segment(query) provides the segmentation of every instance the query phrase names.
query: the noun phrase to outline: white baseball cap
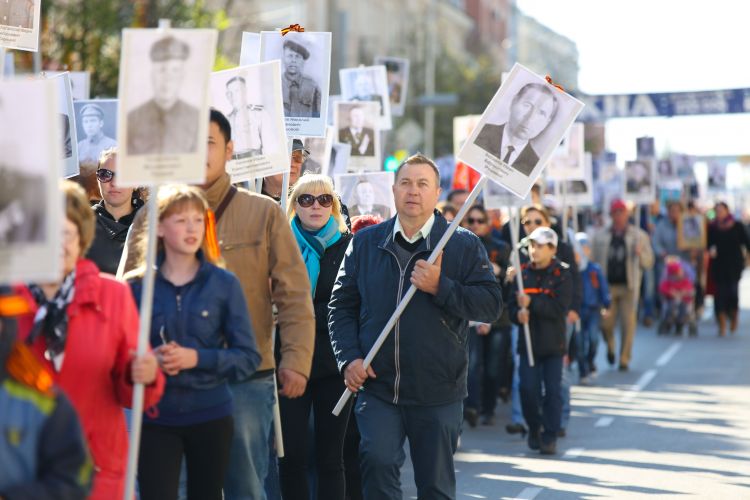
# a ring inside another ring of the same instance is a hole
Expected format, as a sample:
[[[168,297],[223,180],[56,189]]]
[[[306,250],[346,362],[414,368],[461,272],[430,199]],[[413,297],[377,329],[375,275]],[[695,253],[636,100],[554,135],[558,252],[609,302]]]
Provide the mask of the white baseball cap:
[[[537,227],[531,234],[523,240],[528,244],[528,242],[533,241],[539,244],[550,244],[557,248],[558,244],[558,236],[556,232],[552,229],[547,227]]]

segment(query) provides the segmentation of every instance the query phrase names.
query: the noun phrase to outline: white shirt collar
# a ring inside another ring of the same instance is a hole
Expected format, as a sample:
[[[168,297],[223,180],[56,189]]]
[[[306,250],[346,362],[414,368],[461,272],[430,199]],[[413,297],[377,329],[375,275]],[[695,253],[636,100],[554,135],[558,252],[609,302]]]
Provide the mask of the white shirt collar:
[[[528,143],[528,141],[519,140],[511,135],[509,132],[508,123],[503,128],[503,134],[501,143],[502,147],[501,155],[501,159],[504,159],[508,150],[508,146],[513,146],[514,150],[511,154],[509,164],[512,164],[518,157]]]
[[[430,233],[435,221],[435,217],[434,212],[427,221],[418,232],[417,232],[410,238],[405,234],[401,225],[399,216],[397,215],[394,227],[393,236],[394,238],[400,232],[403,238],[409,243],[414,243],[420,238],[427,239]]]

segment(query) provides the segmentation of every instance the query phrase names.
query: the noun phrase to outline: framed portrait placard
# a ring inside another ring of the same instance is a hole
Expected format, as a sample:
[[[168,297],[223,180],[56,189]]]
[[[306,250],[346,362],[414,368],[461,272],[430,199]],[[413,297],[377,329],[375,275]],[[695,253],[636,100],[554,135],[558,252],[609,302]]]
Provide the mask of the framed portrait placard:
[[[705,221],[702,215],[698,214],[683,213],[678,220],[677,235],[677,245],[679,250],[701,250],[706,248],[707,236]]]
[[[281,85],[280,62],[276,60],[213,73],[210,82],[211,88],[212,106],[222,112],[230,123],[234,147],[231,164],[227,167],[234,183],[289,171],[289,155],[281,95]]]
[[[331,32],[291,32],[282,36],[281,31],[262,31],[260,41],[261,61],[281,60],[281,88],[286,128],[289,137],[325,137],[330,79],[331,53]]]
[[[97,167],[99,157],[103,151],[117,146],[117,112],[118,104],[116,99],[103,99],[101,100],[81,100],[73,102],[78,143],[77,149],[78,155],[79,169],[84,176],[93,173]]]
[[[409,75],[410,63],[408,59],[388,56],[379,56],[374,59],[375,65],[383,65],[386,70],[387,83],[390,106],[392,116],[403,116],[406,104],[407,93],[409,82]]]
[[[62,158],[60,152],[61,123],[58,112],[58,91],[55,80],[39,80],[0,82],[0,192],[0,284],[23,282],[53,282],[60,279],[61,267],[61,244],[64,207],[59,182],[62,172]]]
[[[364,172],[356,174],[344,174],[335,176],[336,191],[347,206],[351,217],[362,215],[374,215],[386,220],[392,217],[396,212],[392,189],[394,181],[394,172]]]
[[[583,179],[585,174],[584,135],[584,125],[581,123],[574,123],[570,127],[550,159],[546,172],[547,178],[557,181],[565,179]]]
[[[130,187],[178,182],[200,184],[204,182],[206,171],[205,165],[209,119],[209,79],[214,60],[217,38],[216,29],[123,29],[120,72],[117,141],[119,145],[118,166],[118,182],[121,186]]]
[[[379,106],[379,112],[378,129],[383,130],[390,130],[392,126],[390,101],[386,67],[382,65],[365,67],[347,68],[339,70],[340,76],[341,95],[343,101],[376,102]]]
[[[584,169],[582,178],[576,178],[572,177],[555,181],[555,194],[558,200],[563,201],[566,206],[589,206],[594,204],[594,191],[593,174],[592,157],[591,153],[586,152],[584,156]]]
[[[569,128],[583,108],[583,103],[549,83],[520,64],[515,65],[487,107],[475,129],[466,141],[457,158],[506,188],[520,198],[525,197]]]
[[[644,160],[626,161],[623,178],[623,184],[624,200],[631,201],[636,204],[648,204],[653,202],[656,198],[656,167],[654,159]]]
[[[378,128],[380,107],[378,103],[370,101],[366,102],[354,102],[340,101],[335,104],[335,127],[337,134],[337,141],[351,146],[348,168],[351,171],[381,171],[380,132]]]

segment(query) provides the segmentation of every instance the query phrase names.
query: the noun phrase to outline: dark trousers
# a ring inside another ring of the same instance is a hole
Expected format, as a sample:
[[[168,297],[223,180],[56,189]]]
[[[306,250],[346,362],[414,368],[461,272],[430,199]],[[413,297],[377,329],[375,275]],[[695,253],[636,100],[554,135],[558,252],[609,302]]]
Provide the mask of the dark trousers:
[[[362,500],[362,483],[359,454],[360,436],[354,412],[351,412],[348,422],[344,444],[344,460],[346,487],[346,500]]]
[[[522,355],[520,365],[520,388],[521,400],[524,418],[531,432],[537,432],[543,427],[542,439],[546,444],[555,441],[560,427],[562,406],[561,385],[563,356],[548,356],[536,358],[534,367],[529,367],[527,355]]]
[[[732,315],[738,310],[739,304],[739,281],[737,280],[728,279],[723,281],[717,280],[716,285],[716,290],[714,298],[714,305],[715,313],[717,316],[722,313]]]
[[[400,470],[405,460],[404,443],[408,437],[418,498],[431,500],[454,499],[456,494],[456,486],[453,456],[456,450],[462,418],[463,401],[434,406],[412,406],[394,405],[365,392],[359,394],[355,409],[355,413],[361,436],[360,451],[364,499],[369,500],[389,500],[402,498]]]
[[[486,335],[478,335],[475,327],[469,329],[469,365],[467,379],[468,395],[465,401],[465,407],[479,410],[486,415],[494,415],[499,390],[502,384],[509,389],[512,370],[510,355],[510,327],[502,330],[494,329]]]
[[[184,455],[187,469],[187,500],[222,500],[223,481],[228,467],[230,446],[233,432],[233,420],[230,415],[222,418],[198,424],[177,427],[148,424],[143,425],[139,456],[138,473],[140,500],[176,500],[178,496],[178,487],[182,460]]]
[[[279,459],[279,473],[282,496],[285,500],[307,500],[311,499],[308,481],[308,470],[310,466],[309,418],[312,409],[314,424],[314,458],[317,475],[317,499],[344,500],[346,486],[344,476],[343,453],[344,440],[351,402],[337,418],[331,413],[345,388],[342,376],[336,375],[319,379],[310,380],[302,397],[292,399],[280,397],[280,408],[285,457]]]

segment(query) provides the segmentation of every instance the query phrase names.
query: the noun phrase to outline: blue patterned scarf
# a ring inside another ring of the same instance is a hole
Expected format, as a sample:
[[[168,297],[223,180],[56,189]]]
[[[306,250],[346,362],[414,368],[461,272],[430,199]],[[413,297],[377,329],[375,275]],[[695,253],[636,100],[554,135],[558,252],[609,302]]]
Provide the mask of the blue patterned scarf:
[[[341,232],[339,231],[338,224],[332,215],[326,225],[317,231],[313,233],[302,228],[299,217],[295,216],[291,224],[294,235],[301,252],[307,271],[311,286],[312,295],[315,296],[315,292],[320,271],[320,260],[326,249],[336,243],[341,237]]]

